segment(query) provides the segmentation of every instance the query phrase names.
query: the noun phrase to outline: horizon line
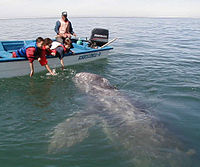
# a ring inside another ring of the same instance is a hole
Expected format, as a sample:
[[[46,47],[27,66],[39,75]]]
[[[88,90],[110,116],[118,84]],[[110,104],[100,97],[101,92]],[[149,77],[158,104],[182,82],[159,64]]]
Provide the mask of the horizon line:
[[[200,17],[187,17],[171,16],[72,16],[68,18],[144,18],[159,19],[200,19]],[[0,18],[0,20],[7,20],[22,19],[47,19],[58,18],[60,17],[52,16],[45,16],[47,17],[43,16],[45,17],[24,17],[8,18]]]

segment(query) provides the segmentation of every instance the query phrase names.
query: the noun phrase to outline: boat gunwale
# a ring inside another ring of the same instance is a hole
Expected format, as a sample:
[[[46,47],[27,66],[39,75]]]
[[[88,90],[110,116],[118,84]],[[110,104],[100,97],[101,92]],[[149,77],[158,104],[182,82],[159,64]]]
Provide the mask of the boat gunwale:
[[[93,50],[83,51],[81,51],[74,54],[70,53],[65,54],[64,57],[66,57],[78,55],[84,54],[91,53],[99,52],[107,50],[112,50],[113,48],[109,46],[104,47],[106,48],[91,49]],[[0,63],[10,62],[23,61],[27,61],[28,59],[23,57],[15,58],[7,58],[4,57],[0,58]],[[57,58],[57,56],[47,56],[47,59]]]

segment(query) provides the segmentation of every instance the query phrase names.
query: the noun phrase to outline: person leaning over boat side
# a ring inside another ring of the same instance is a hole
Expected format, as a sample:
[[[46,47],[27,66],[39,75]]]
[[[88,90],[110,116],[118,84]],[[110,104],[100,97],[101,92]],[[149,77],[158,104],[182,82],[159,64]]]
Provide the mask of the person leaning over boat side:
[[[64,40],[67,38],[71,38],[72,34],[73,36],[77,36],[76,35],[73,31],[72,25],[70,21],[68,20],[67,16],[67,12],[65,11],[63,12],[62,13],[61,19],[56,22],[56,24],[55,29],[54,29],[57,34],[56,36],[56,40],[61,43],[64,43]]]
[[[70,53],[74,54],[75,53],[71,50],[70,50],[72,47],[72,43],[70,39],[68,38],[66,38],[64,42],[64,44],[62,44],[58,42],[56,42],[56,41],[52,43],[52,45],[51,49],[55,52],[57,57],[59,57],[61,63],[61,67],[63,71],[64,69],[64,63],[63,59],[65,54],[68,53],[72,52]]]
[[[30,77],[32,77],[34,73],[34,69],[33,62],[35,59],[38,59],[38,61],[41,54],[42,48],[44,41],[45,40],[41,37],[38,37],[36,40],[36,42],[33,42],[27,45],[26,45],[23,47],[12,53],[12,54],[14,58],[19,57],[25,57],[29,60],[30,70],[31,70],[30,73]],[[51,69],[46,66],[45,66],[47,69],[51,74],[51,75],[55,75],[54,74],[51,70]],[[40,63],[42,66],[44,65]]]
[[[48,70],[51,75],[55,75],[50,68],[48,64],[48,62],[46,58],[47,55],[51,55],[55,56],[56,53],[54,51],[50,50],[51,45],[52,47],[52,43],[53,41],[49,38],[45,38],[44,41],[43,45],[39,54],[38,62],[39,61],[41,65],[41,66],[45,66],[47,70]]]

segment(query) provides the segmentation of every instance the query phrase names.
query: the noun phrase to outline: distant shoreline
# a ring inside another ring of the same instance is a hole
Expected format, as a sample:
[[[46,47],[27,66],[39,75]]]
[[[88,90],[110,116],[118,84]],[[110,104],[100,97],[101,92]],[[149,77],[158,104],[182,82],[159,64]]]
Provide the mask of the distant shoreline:
[[[102,16],[104,17],[96,16],[91,17],[93,16],[84,16],[82,17],[78,16],[74,16],[72,17],[68,17],[71,18],[134,18],[138,19],[136,18],[147,19],[200,19],[200,17],[108,17]],[[18,20],[23,19],[57,19],[61,17],[23,17],[25,18],[21,17],[23,18],[0,18],[0,20],[14,20],[18,19],[16,20],[20,19]]]

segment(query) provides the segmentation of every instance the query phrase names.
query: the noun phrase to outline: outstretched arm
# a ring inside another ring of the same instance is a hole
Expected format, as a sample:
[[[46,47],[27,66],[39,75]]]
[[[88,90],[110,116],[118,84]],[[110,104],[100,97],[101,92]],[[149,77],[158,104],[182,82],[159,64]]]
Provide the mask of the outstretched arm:
[[[47,70],[48,70],[51,75],[55,75],[55,72],[54,74],[47,63],[45,66]]]
[[[30,73],[30,77],[32,77],[34,73],[34,69],[33,62],[32,63],[28,63],[30,64],[30,68],[31,72]]]
[[[30,73],[30,77],[32,77],[34,73],[34,69],[33,62],[35,57],[34,53],[35,55],[35,48],[31,47],[29,48],[27,48],[26,51],[26,55],[29,61],[30,68],[31,72]]]

